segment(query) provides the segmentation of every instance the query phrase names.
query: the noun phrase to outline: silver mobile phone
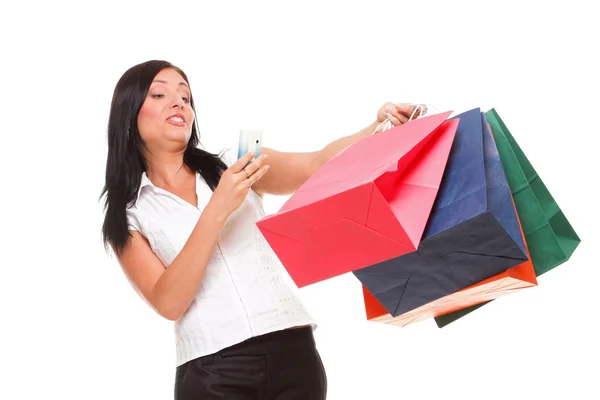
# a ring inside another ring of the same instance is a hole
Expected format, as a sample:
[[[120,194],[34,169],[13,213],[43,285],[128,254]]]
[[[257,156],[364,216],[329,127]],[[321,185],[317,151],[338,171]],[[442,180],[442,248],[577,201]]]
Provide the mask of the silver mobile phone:
[[[238,154],[237,159],[241,158],[249,152],[254,152],[254,159],[258,157],[260,153],[262,145],[262,135],[263,131],[255,129],[244,129],[240,130],[238,150]]]

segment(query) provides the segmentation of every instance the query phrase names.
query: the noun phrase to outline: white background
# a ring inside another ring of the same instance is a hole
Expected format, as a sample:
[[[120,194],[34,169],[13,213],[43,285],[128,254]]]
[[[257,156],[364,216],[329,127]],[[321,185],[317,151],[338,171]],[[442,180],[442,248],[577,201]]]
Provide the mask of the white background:
[[[132,65],[151,59],[168,59],[188,72],[196,103],[203,144],[213,153],[236,142],[240,127],[265,128],[264,145],[285,151],[316,150],[337,138],[357,131],[373,122],[377,109],[386,101],[431,103],[441,110],[460,112],[476,107],[496,107],[583,240],[571,260],[540,278],[538,287],[503,298],[441,330],[430,320],[403,329],[365,321],[359,283],[350,274],[300,290],[305,303],[320,325],[315,335],[328,373],[329,399],[538,398],[598,398],[598,313],[599,243],[596,190],[598,179],[598,41],[597,18],[586,1],[504,2],[431,2],[391,0],[335,3],[326,1],[176,2],[18,2],[3,7],[0,26],[1,39],[2,235],[0,394],[1,399],[172,399],[174,352],[172,323],[154,314],[130,287],[113,257],[105,254],[99,237],[103,214],[98,199],[103,183],[106,152],[106,126],[112,91],[121,74]],[[266,198],[267,212],[276,212],[287,198]]]

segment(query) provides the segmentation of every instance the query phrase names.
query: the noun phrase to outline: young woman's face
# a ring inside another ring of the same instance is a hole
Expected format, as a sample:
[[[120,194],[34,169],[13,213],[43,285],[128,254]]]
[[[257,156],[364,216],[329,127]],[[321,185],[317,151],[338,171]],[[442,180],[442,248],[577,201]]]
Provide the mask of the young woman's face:
[[[165,68],[156,75],[151,85],[146,98],[139,113],[137,123],[142,140],[150,147],[166,148],[176,146],[185,148],[190,137],[195,115],[190,104],[190,89],[181,75],[173,69]]]

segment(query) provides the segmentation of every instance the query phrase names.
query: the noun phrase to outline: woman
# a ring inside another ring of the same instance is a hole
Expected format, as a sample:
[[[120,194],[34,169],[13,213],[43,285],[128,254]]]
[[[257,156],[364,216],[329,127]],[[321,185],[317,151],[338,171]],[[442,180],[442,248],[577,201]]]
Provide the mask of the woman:
[[[101,195],[106,195],[103,239],[106,247],[112,247],[124,272],[137,292],[160,315],[175,322],[176,354],[175,399],[324,399],[326,395],[326,374],[313,338],[316,325],[303,306],[282,267],[254,223],[263,216],[262,199],[263,194],[292,194],[327,160],[342,149],[377,130],[377,126],[386,119],[397,125],[407,121],[414,108],[388,103],[379,110],[376,121],[358,133],[336,140],[321,150],[309,153],[283,153],[263,147],[262,155],[252,162],[249,154],[237,160],[209,153],[198,148],[199,138],[192,95],[186,74],[166,61],[147,61],[126,71],[117,84],[113,95],[108,126],[108,151],[105,185]]]

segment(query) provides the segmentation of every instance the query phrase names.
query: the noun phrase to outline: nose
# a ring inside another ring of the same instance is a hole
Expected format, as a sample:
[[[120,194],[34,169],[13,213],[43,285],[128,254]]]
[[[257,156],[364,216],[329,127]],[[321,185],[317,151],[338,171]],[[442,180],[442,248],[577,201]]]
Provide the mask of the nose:
[[[185,103],[182,96],[175,94],[173,99],[171,105],[172,108],[176,107],[177,108],[183,108],[183,107]]]

